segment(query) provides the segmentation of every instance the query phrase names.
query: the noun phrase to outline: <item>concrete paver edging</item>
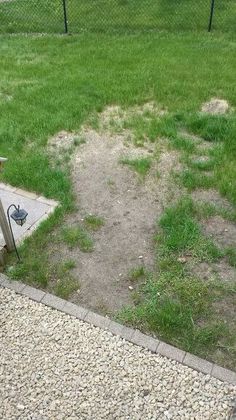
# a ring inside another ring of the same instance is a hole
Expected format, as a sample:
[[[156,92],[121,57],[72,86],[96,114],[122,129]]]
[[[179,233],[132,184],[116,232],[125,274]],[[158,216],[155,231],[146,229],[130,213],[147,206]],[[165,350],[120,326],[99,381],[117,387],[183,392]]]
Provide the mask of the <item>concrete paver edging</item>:
[[[0,286],[10,289],[24,296],[75,317],[79,319],[109,332],[137,345],[178,362],[202,373],[209,375],[222,381],[228,382],[232,384],[236,384],[236,372],[224,368],[208,361],[200,358],[152,337],[141,333],[139,330],[130,328],[122,325],[108,318],[95,313],[87,309],[40,290],[17,281],[10,280],[7,276],[0,274]]]

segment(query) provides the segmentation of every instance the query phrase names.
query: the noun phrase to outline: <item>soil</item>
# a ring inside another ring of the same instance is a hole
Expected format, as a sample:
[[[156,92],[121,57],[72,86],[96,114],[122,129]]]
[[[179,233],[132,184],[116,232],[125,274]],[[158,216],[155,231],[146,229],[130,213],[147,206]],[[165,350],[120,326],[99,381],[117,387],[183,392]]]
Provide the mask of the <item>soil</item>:
[[[197,189],[193,191],[191,195],[194,200],[198,202],[201,202],[213,205],[219,208],[230,210],[234,210],[232,206],[227,199],[223,198],[216,190],[212,189],[205,190],[201,189]]]
[[[231,247],[235,247],[236,241],[236,225],[233,223],[229,221],[224,219],[220,216],[214,216],[202,222],[203,229],[207,236],[210,236],[215,244],[222,248]]]
[[[223,282],[235,282],[236,280],[236,270],[235,268],[230,266],[225,258],[223,258],[218,262],[211,263],[209,262],[202,262],[197,264],[193,267],[191,267],[191,272],[196,275],[199,279],[204,281],[215,280],[219,280]]]
[[[166,111],[158,109],[155,104],[149,103],[142,107],[131,108],[126,114],[121,108],[114,106],[109,107],[100,115],[98,132],[88,127],[82,129],[80,133],[60,132],[49,141],[48,150],[52,160],[69,152],[73,153],[72,166],[72,180],[78,209],[73,215],[67,216],[65,224],[70,225],[83,224],[84,217],[89,214],[103,218],[105,224],[98,230],[91,233],[94,243],[94,252],[84,253],[77,248],[69,249],[62,242],[58,248],[56,257],[62,260],[73,259],[77,265],[72,271],[73,276],[78,282],[78,291],[71,296],[70,300],[101,313],[113,313],[123,307],[134,303],[134,293],[141,281],[132,282],[129,274],[132,269],[142,266],[151,271],[155,264],[155,253],[154,236],[157,232],[157,223],[164,209],[178,199],[183,193],[170,178],[172,171],[180,171],[179,154],[175,151],[169,151],[168,140],[161,138],[158,144],[147,142],[141,147],[135,147],[132,141],[132,133],[123,129],[123,120],[134,112],[148,118],[148,113],[162,115]],[[236,225],[217,216],[202,222],[203,231],[221,247],[235,246]],[[216,278],[226,282],[234,282],[236,278],[236,269],[228,264],[227,259],[223,258],[218,263],[198,263],[194,266],[188,261],[190,271],[204,281]],[[214,190],[196,190],[191,194],[194,200],[213,204],[218,207],[232,210],[232,206]],[[130,159],[155,156],[150,171],[143,179],[128,166],[121,163],[122,157]],[[180,133],[196,144],[202,150],[214,147],[214,144],[184,131]],[[83,138],[83,143],[76,149],[74,138]],[[114,123],[119,129],[119,134],[112,134]],[[161,149],[159,160],[156,158]]]
[[[216,98],[212,98],[210,101],[203,104],[201,110],[202,112],[214,115],[224,114],[228,112],[229,110],[229,105],[227,101],[222,99]]]
[[[123,157],[134,158],[152,156],[153,150],[148,147],[136,148],[124,140],[127,136],[117,135],[113,136],[88,129],[83,132],[84,144],[80,145],[74,157],[73,164],[73,183],[79,210],[66,222],[72,224],[81,223],[85,215],[91,214],[104,218],[104,224],[98,231],[92,234],[94,242],[94,251],[90,253],[81,253],[78,248],[71,250],[61,247],[60,252],[61,258],[65,259],[72,258],[77,264],[72,274],[80,283],[80,291],[72,296],[72,300],[82,305],[104,313],[113,312],[120,309],[125,305],[132,305],[133,301],[130,286],[135,290],[135,285],[129,281],[129,271],[142,265],[151,270],[155,262],[155,249],[153,240],[157,227],[157,221],[166,205],[179,195],[175,185],[171,186],[169,181],[170,171],[178,167],[178,154],[172,151],[164,152],[160,157],[158,164],[154,163],[148,175],[143,180],[130,168],[120,162]],[[161,176],[157,178],[157,172]]]

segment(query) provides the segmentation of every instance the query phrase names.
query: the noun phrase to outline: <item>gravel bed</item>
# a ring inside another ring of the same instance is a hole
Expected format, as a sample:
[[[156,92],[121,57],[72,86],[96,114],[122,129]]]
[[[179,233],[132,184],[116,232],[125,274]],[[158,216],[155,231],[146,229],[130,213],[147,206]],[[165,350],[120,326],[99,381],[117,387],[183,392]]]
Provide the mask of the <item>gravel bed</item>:
[[[143,419],[196,419],[228,419],[236,393],[236,387],[219,381],[166,358],[143,349],[107,332],[16,294],[12,291],[0,287],[0,352],[1,356],[0,371],[0,419],[57,419],[97,419]]]

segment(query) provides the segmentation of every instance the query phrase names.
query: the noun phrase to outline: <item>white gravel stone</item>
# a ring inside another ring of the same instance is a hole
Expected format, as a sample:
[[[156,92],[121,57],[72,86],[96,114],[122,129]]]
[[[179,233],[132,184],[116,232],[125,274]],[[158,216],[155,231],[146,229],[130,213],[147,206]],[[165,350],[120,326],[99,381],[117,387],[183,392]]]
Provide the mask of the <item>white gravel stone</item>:
[[[117,336],[31,300],[0,287],[0,352],[1,356],[0,371],[0,419],[33,419],[37,420],[56,419],[120,420],[169,419],[221,420],[228,419],[236,393],[236,387],[195,371],[185,366],[125,341]]]

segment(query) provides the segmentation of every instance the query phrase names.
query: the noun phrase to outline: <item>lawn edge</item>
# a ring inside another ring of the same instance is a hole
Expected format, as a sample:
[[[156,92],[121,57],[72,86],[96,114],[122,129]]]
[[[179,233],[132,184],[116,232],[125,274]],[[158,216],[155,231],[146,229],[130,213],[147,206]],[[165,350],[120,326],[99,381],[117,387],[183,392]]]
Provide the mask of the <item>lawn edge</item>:
[[[101,329],[105,330],[126,340],[134,344],[144,348],[154,353],[171,359],[206,375],[208,375],[224,382],[228,382],[236,386],[236,372],[222,367],[216,364],[184,351],[166,343],[145,334],[136,329],[130,328],[116,322],[107,317],[102,316],[90,310],[48,293],[42,291],[38,289],[18,281],[11,280],[5,275],[0,273],[0,287],[7,288],[30,299],[67,314]]]

